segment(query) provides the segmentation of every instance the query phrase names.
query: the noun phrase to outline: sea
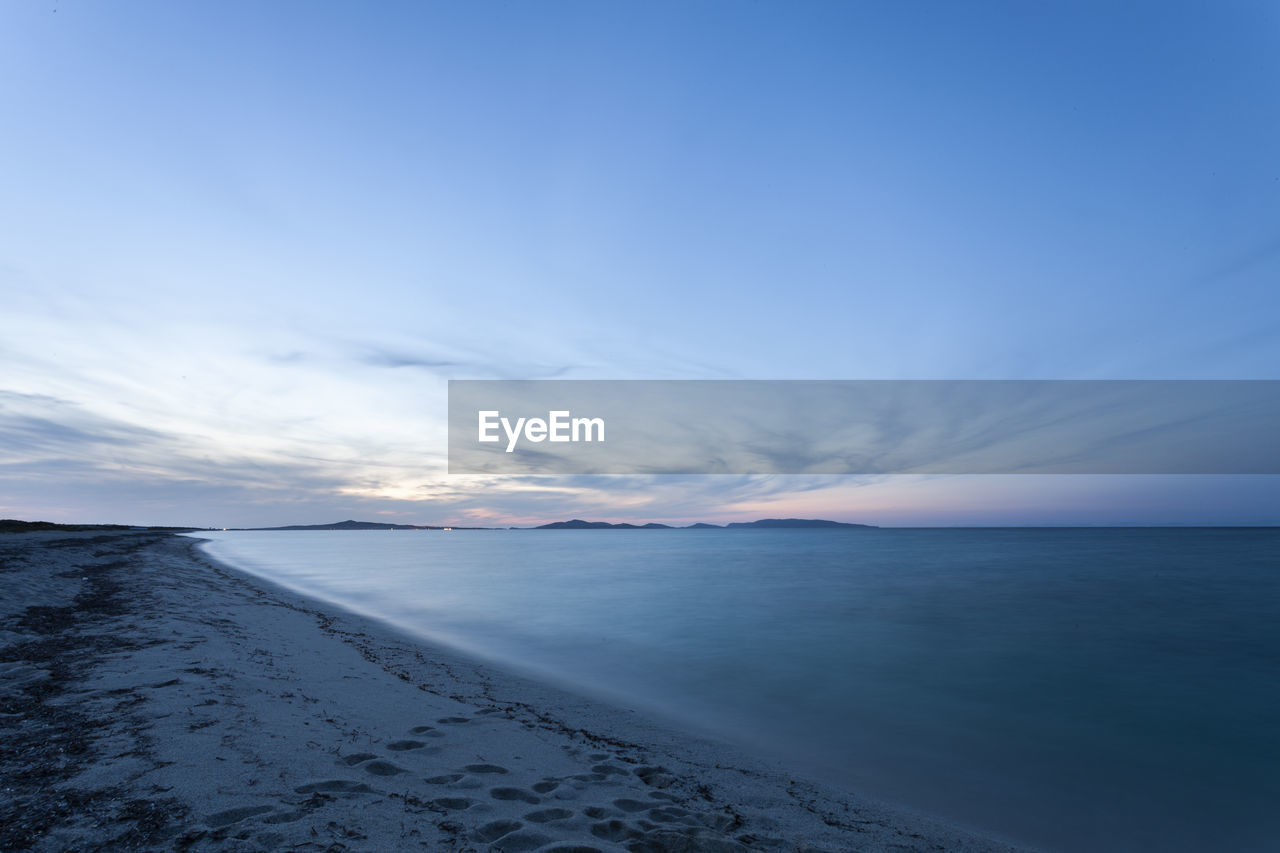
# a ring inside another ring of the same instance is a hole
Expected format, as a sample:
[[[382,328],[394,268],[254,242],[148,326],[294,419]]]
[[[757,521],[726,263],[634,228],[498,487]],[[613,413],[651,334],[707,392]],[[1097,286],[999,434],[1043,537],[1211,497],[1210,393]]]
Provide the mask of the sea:
[[[1047,851],[1280,851],[1280,528],[868,528],[864,529],[244,531],[200,533],[211,555],[245,571],[502,665],[725,739],[848,790]]]

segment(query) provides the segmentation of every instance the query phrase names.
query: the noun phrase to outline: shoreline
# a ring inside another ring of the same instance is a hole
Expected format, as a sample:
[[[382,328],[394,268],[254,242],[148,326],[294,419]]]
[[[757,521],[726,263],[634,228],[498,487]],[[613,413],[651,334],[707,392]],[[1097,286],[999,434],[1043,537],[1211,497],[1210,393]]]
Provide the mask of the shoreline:
[[[0,807],[0,849],[330,850],[675,851],[1015,851],[1014,846],[797,777],[763,760],[631,711],[539,682],[229,566],[203,553],[199,539],[146,532],[92,533],[41,532],[0,535],[2,608],[0,740],[6,805]]]

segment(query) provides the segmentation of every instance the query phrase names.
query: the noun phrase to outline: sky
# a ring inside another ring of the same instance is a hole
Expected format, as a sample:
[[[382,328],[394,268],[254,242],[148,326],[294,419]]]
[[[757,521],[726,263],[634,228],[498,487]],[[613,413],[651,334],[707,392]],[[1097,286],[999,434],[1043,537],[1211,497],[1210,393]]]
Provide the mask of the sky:
[[[1273,3],[312,3],[0,2],[0,516],[65,521],[231,526],[365,519],[423,523],[520,524],[571,517],[672,522],[805,515],[881,524],[1280,523],[1280,483],[1268,476],[746,477],[479,477],[445,473],[447,379],[1277,379],[1280,359],[1280,8]]]

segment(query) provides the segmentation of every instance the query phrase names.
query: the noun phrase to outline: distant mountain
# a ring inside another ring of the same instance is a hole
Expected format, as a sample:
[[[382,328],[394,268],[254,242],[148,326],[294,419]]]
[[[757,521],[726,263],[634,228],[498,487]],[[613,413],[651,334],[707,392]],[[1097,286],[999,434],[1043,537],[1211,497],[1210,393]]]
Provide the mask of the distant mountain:
[[[848,523],[816,519],[763,519],[751,522],[740,522],[730,523],[725,527],[732,528],[871,528],[875,525]]]
[[[673,529],[669,526],[657,523],[649,523],[642,525],[637,525],[625,523],[590,522],[579,519],[573,519],[568,521],[555,522],[537,526],[533,529]]]
[[[874,525],[856,524],[814,519],[763,519],[752,522],[738,522],[725,525],[726,528],[870,528]],[[655,523],[640,525],[624,523],[591,522],[579,519],[574,519],[540,525],[533,529],[678,529],[667,525]],[[717,525],[702,523],[696,523],[680,529],[724,529]]]
[[[614,529],[622,527],[635,529],[635,525],[625,524],[627,525],[614,524],[603,522],[590,522],[579,519],[571,519],[573,520],[549,523],[537,526],[533,529]]]

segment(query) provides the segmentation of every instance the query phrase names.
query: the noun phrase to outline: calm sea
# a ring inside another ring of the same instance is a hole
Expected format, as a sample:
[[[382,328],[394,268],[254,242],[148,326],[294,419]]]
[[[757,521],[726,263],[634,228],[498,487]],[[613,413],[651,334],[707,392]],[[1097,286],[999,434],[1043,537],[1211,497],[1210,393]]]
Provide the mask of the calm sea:
[[[860,791],[1023,842],[1058,851],[1280,851],[1280,529],[872,529],[866,530],[239,532],[209,533],[211,554],[247,571],[487,657],[681,720]]]

